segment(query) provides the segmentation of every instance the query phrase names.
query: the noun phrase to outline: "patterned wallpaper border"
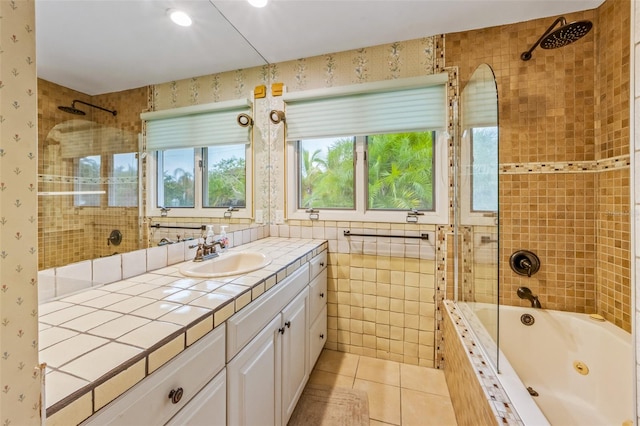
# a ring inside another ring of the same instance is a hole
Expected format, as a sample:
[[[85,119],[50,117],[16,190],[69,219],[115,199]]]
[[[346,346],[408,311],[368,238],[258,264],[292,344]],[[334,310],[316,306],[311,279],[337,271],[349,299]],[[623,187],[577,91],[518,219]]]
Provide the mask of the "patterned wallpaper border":
[[[620,169],[630,167],[630,155],[624,155],[622,156],[593,161],[571,162],[537,162],[521,164],[511,163],[504,163],[499,165],[500,174],[542,174],[559,173],[599,172],[614,169]]]

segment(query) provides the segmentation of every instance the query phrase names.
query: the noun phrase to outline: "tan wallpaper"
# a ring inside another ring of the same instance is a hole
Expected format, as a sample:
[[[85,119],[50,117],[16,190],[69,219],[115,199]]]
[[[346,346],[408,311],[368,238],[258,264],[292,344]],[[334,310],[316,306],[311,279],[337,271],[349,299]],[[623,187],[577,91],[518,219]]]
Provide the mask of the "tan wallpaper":
[[[458,66],[461,86],[465,85],[474,69],[481,63],[488,63],[493,68],[498,85],[500,144],[500,276],[501,300],[507,304],[526,305],[515,295],[518,286],[528,286],[539,296],[543,307],[580,312],[598,312],[625,330],[630,331],[629,274],[629,167],[629,3],[625,0],[608,0],[599,9],[566,15],[567,21],[587,19],[594,22],[593,30],[580,41],[556,50],[535,49],[531,60],[525,62],[519,58],[554,21],[550,18],[462,33],[446,34],[446,66]],[[518,276],[509,269],[508,259],[517,249],[526,249],[537,253],[543,263],[540,271],[532,278]]]
[[[75,172],[72,159],[66,152],[74,152],[78,156],[100,153],[138,152],[138,134],[142,131],[140,113],[148,108],[149,88],[142,88],[101,95],[90,96],[38,78],[38,159],[39,191],[68,191],[73,190]],[[39,270],[45,269],[112,254],[126,252],[140,248],[141,242],[138,225],[138,207],[74,207],[73,196],[45,196],[39,198],[38,230]],[[100,146],[90,147],[79,144],[70,147],[52,128],[63,125],[72,129],[82,129],[89,120],[111,129],[125,131],[126,139],[106,137],[100,141]],[[76,103],[77,108],[86,112],[85,116],[73,115],[59,110],[57,106],[70,106],[75,99],[118,112],[116,116],[104,111]],[[119,246],[107,245],[107,238],[115,228],[123,234],[122,242]],[[102,189],[114,188],[119,182],[104,178],[101,185]],[[103,206],[107,205],[107,194],[100,199]],[[102,167],[106,174],[106,164]]]
[[[40,425],[40,376],[38,367],[37,288],[37,147],[37,91],[35,53],[35,4],[33,0],[0,1],[0,4],[0,86],[0,223],[0,390],[0,422],[4,425]]]

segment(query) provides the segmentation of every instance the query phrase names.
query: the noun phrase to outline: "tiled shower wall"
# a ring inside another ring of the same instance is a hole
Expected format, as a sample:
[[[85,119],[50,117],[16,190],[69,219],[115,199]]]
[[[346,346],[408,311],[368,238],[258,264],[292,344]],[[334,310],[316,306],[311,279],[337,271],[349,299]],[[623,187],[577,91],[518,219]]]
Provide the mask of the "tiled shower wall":
[[[599,9],[565,15],[568,22],[587,19],[595,23],[592,32],[576,43],[554,50],[535,49],[531,61],[522,61],[519,55],[530,47],[554,20],[549,18],[461,33],[447,34],[445,48],[446,66],[457,66],[462,90],[477,65],[485,62],[493,68],[498,86],[500,145],[500,299],[505,304],[524,305],[515,292],[519,286],[529,286],[540,298],[543,307],[578,312],[596,312],[630,332],[629,235],[628,193],[629,175],[628,159],[629,127],[628,113],[629,66],[629,2],[624,0],[608,0]],[[542,265],[541,270],[531,278],[518,276],[509,269],[509,256],[517,249],[528,249],[539,255]]]
[[[138,152],[138,135],[141,131],[140,113],[146,109],[148,104],[148,88],[143,88],[102,95],[91,96],[39,79],[38,84],[38,159],[38,191],[74,191],[75,172],[72,160],[64,152],[74,152],[78,155],[93,155],[101,153]],[[40,270],[104,256],[139,249],[141,242],[138,225],[139,207],[106,207],[107,195],[102,196],[102,207],[75,207],[72,195],[61,196],[40,196],[38,206],[38,254]],[[87,121],[122,130],[129,136],[125,142],[121,139],[114,140],[111,147],[104,143],[94,149],[84,146],[62,146],[65,142],[64,136],[54,136],[49,132],[60,123],[70,124],[71,120],[77,120],[74,128],[81,128]],[[75,106],[86,112],[86,116],[71,115],[58,109],[60,105],[69,106],[76,99],[118,112],[116,116],[81,104]],[[119,246],[107,245],[107,238],[113,229],[119,230],[124,238]],[[104,176],[101,181],[103,189],[118,184]]]

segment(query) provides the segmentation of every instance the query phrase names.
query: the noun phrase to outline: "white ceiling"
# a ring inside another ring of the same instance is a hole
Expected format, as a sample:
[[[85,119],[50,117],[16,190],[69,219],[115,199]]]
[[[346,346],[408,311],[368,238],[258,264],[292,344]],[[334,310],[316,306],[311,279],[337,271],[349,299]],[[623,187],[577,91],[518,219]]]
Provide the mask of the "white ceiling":
[[[246,0],[36,0],[36,31],[37,65],[39,77],[90,95],[113,92],[181,79],[273,63],[387,43],[524,21],[598,7],[605,0],[270,0],[265,8],[257,9],[249,5]],[[168,8],[182,9],[192,16],[194,23],[190,28],[178,27],[165,16]],[[547,27],[540,27],[541,35]],[[524,52],[531,46],[522,46]]]

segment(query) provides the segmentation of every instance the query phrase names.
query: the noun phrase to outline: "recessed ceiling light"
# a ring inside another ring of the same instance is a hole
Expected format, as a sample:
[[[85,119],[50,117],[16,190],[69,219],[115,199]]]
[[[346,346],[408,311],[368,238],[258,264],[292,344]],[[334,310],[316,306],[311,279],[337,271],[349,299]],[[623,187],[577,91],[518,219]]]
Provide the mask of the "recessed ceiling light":
[[[192,20],[188,14],[182,11],[174,9],[169,9],[167,12],[172,21],[178,25],[186,27],[190,26],[192,24]]]
[[[268,0],[248,0],[249,3],[253,6],[257,8],[260,8],[266,6],[268,2]]]

